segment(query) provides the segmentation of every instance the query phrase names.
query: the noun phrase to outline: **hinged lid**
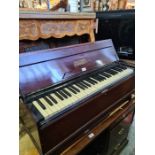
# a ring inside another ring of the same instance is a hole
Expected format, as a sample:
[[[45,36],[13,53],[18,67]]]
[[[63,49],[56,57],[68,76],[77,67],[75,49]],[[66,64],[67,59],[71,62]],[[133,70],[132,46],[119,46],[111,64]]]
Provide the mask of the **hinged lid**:
[[[44,50],[27,53],[20,54],[19,63],[20,64],[19,69],[19,74],[20,90],[23,95],[27,95],[34,92],[41,90],[60,82],[66,80],[71,77],[74,76],[78,75],[78,77],[81,73],[96,69],[103,66],[119,60],[119,59],[113,46],[112,40],[107,40],[99,41],[92,43],[88,43],[71,46],[61,48]]]

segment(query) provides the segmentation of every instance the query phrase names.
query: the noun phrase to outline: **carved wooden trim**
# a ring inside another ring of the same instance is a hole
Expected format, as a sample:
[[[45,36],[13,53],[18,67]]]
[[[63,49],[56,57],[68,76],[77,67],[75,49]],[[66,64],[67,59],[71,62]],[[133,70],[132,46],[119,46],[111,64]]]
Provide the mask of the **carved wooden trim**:
[[[79,36],[85,34],[89,34],[91,43],[92,42],[95,41],[94,32],[94,20],[90,19],[86,20],[82,19],[76,20],[34,20],[36,19],[22,20],[22,18],[19,22],[19,39],[21,40],[25,39],[32,40],[36,40],[40,38],[46,39],[47,38],[53,37],[57,38],[61,38],[65,36],[70,36],[77,35]]]

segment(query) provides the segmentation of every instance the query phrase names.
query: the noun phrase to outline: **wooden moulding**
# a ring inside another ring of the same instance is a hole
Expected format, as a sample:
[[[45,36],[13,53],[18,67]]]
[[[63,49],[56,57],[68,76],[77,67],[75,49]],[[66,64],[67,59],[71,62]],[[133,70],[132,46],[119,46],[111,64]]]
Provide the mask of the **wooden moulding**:
[[[96,14],[94,13],[86,13],[80,12],[82,13],[78,12],[78,13],[65,12],[59,13],[61,12],[57,12],[38,10],[28,10],[28,11],[20,9],[19,12],[19,18],[22,19],[94,19],[96,18]]]
[[[96,41],[95,40],[94,33],[94,29],[97,29],[97,22],[95,22],[96,14],[94,13],[71,13],[67,12],[61,13],[57,12],[45,11],[38,11],[28,10],[30,11],[22,10],[20,8],[19,15],[19,40],[36,40],[40,38],[45,39],[52,37],[57,38],[61,38],[65,36],[71,36],[76,35],[80,36],[84,34],[88,34],[89,36],[89,40],[92,42]]]
[[[52,37],[57,38],[61,38],[65,36],[70,36],[77,35],[79,36],[85,34],[89,34],[90,36],[90,41],[94,42],[93,41],[95,40],[94,35],[93,28],[94,30],[94,21],[92,20],[81,20],[83,19],[77,20],[35,20],[32,19],[28,20],[20,20],[19,28],[20,40],[26,39],[31,40],[36,40],[40,38],[45,39]]]

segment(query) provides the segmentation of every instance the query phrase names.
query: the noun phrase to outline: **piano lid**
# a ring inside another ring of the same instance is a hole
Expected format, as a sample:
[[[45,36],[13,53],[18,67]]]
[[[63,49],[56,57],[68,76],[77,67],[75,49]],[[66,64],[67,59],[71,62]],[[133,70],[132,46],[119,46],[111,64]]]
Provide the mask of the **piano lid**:
[[[61,48],[44,50],[27,53],[24,53],[20,54],[19,61],[20,66],[19,67],[19,74],[20,90],[23,95],[27,95],[34,92],[41,90],[60,82],[65,80],[73,76],[79,75],[84,72],[91,71],[92,69],[96,69],[103,66],[119,60],[119,59],[114,48],[112,41],[109,39],[107,40],[99,41],[92,43],[88,43],[71,46]]]

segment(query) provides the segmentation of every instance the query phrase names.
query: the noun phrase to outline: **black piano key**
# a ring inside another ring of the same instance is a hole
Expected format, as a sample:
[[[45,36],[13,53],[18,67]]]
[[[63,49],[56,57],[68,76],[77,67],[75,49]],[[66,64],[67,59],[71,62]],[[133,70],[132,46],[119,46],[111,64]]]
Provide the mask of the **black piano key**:
[[[108,78],[110,78],[112,75],[105,72],[103,72],[102,75]]]
[[[87,86],[82,82],[80,82],[81,85],[87,89],[89,87]]]
[[[60,95],[67,99],[69,97],[61,90],[58,91]]]
[[[115,73],[117,74],[118,72],[119,71],[113,70],[113,68],[110,69],[110,70]]]
[[[113,68],[113,69],[119,72],[123,71],[123,69],[116,67]]]
[[[94,80],[89,78],[90,80],[96,84],[99,83]],[[93,77],[92,76],[92,78],[93,78]]]
[[[46,108],[39,99],[38,101],[37,99],[37,103],[41,106],[40,107],[45,110]]]
[[[103,80],[98,76],[93,76],[94,79],[100,82]]]
[[[120,65],[116,66],[124,70],[128,68],[127,67],[122,65]]]
[[[78,83],[75,84],[75,85],[84,90],[85,90],[85,87],[84,87]]]
[[[119,72],[117,71],[112,68],[111,67],[110,71],[117,73]]]
[[[106,72],[112,74],[113,75],[117,74],[117,73],[111,70],[107,70]]]
[[[67,90],[63,89],[63,92],[70,97],[72,96]]]
[[[64,100],[62,96],[57,92],[53,93],[61,100]]]
[[[59,103],[55,100],[57,99],[55,99],[50,95],[47,96],[56,104]]]
[[[71,87],[67,87],[72,93],[77,94],[77,92]]]
[[[89,79],[85,79],[87,82],[93,85],[94,85],[96,84]]]
[[[99,77],[103,80],[107,79],[106,78],[102,76],[98,75],[98,77]]]
[[[109,78],[113,75],[107,74],[106,72],[102,72],[104,73],[102,73],[100,74],[106,77]]]
[[[84,81],[82,81],[83,83],[89,87],[91,87],[91,85]]]
[[[51,100],[49,100],[45,95],[44,100],[51,106],[53,106],[53,102],[52,104]]]
[[[72,85],[71,88],[72,86],[72,90],[73,88],[76,92],[80,92],[80,89],[77,88]]]

